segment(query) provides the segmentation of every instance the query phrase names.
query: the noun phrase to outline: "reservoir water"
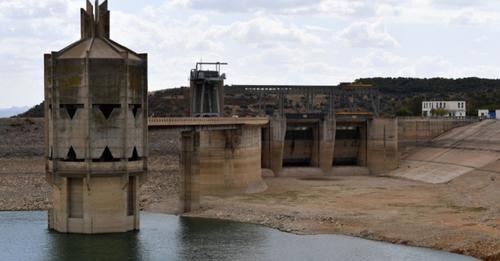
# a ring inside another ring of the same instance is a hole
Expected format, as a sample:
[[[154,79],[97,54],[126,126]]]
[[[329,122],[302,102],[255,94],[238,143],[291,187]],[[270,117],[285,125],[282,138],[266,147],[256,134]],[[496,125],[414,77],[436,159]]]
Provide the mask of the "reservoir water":
[[[47,230],[47,212],[39,212],[0,212],[0,260],[21,260],[26,261],[37,260],[69,260],[73,261],[86,260],[203,260],[231,261],[236,260],[332,260],[352,261],[357,260],[427,260],[476,260],[469,257],[433,250],[396,245],[350,237],[333,235],[324,235],[302,236],[285,233],[257,225],[206,219],[185,218],[163,214],[141,213],[141,231],[107,235],[79,235],[51,232]]]

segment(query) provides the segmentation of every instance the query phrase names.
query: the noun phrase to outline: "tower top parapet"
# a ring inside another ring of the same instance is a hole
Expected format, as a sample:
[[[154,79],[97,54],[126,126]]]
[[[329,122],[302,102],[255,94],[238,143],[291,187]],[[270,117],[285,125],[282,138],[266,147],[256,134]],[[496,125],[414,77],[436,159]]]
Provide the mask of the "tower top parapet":
[[[99,1],[96,0],[94,7],[89,0],[86,0],[86,9],[81,9],[81,39],[98,37],[103,38],[110,38],[110,12],[108,9],[108,1],[106,0],[99,5]],[[93,11],[95,6],[95,12]]]
[[[86,8],[81,8],[81,39],[64,48],[58,52],[55,52],[55,58],[60,59],[83,59],[87,58],[96,59],[127,59],[137,61],[145,61],[146,57],[145,55],[141,55],[110,39],[110,12],[108,9],[108,1],[106,0],[99,4],[98,0],[95,1],[95,5],[92,5],[90,1],[86,0]]]

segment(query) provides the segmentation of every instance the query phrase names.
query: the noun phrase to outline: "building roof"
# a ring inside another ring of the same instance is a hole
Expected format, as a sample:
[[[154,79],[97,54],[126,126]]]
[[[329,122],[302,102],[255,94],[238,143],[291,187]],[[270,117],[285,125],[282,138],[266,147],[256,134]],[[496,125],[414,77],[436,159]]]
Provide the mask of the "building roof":
[[[81,9],[81,39],[59,51],[57,54],[57,59],[79,59],[88,57],[92,59],[127,59],[141,61],[142,59],[139,54],[117,43],[110,39],[110,32],[109,23],[110,13],[107,6],[107,0],[99,5],[97,0],[95,3],[95,15],[94,17],[93,5],[87,0],[87,9]]]
[[[94,59],[121,59],[142,60],[139,55],[129,49],[118,44],[110,39],[103,38],[97,37],[82,39],[74,43],[58,52],[57,59],[63,59],[86,58],[88,52],[89,58]]]

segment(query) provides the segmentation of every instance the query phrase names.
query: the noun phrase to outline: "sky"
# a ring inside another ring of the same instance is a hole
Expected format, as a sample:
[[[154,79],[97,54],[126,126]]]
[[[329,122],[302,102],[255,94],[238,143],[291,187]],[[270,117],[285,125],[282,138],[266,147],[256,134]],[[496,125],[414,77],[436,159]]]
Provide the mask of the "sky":
[[[111,38],[139,53],[148,53],[149,91],[188,85],[189,72],[197,62],[228,62],[222,69],[227,76],[226,84],[296,84],[333,85],[365,77],[435,77],[458,78],[469,77],[500,78],[500,1],[495,0],[230,0],[108,0],[111,13]],[[39,104],[43,99],[43,54],[58,51],[80,38],[79,9],[85,6],[85,0],[0,0],[0,108]]]

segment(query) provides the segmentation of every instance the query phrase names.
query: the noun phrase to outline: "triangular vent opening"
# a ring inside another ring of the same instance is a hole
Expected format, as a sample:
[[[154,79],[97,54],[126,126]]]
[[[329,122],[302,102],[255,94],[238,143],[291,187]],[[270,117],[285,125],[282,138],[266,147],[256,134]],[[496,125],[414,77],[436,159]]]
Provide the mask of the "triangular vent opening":
[[[73,147],[71,146],[67,154],[66,159],[70,161],[72,161],[76,160],[76,152],[75,152]]]
[[[60,108],[65,109],[68,114],[68,116],[71,118],[69,119],[73,119],[78,109],[83,108],[83,104],[60,104]]]
[[[68,151],[66,156],[63,161],[72,162],[82,162],[84,161],[83,159],[79,159],[78,160],[77,155],[73,147],[71,146]],[[52,155],[52,150],[51,153]]]
[[[110,119],[109,118],[111,114],[115,108],[118,108],[122,107],[118,104],[94,104],[94,107],[98,108],[103,114],[106,119]]]
[[[139,104],[134,104],[130,105],[131,110],[132,108],[132,112],[134,116],[135,119],[137,117],[137,113],[138,111],[141,107],[141,105]]]
[[[138,153],[136,147],[135,146],[133,150],[132,157],[128,159],[130,160],[128,161],[137,161],[141,159],[138,155]]]
[[[109,148],[109,147],[106,146],[102,154],[101,154],[100,158],[92,160],[94,161],[92,162],[115,162],[120,160],[115,158],[114,158]]]

